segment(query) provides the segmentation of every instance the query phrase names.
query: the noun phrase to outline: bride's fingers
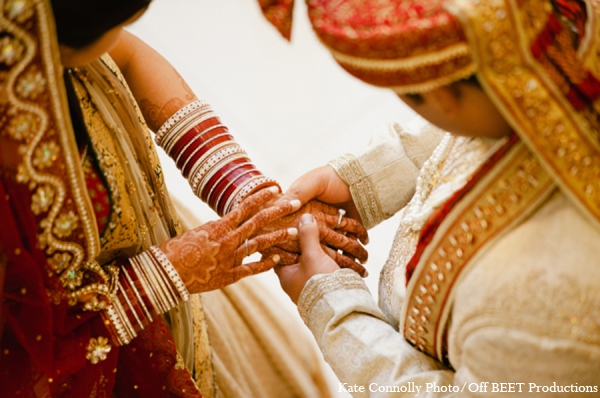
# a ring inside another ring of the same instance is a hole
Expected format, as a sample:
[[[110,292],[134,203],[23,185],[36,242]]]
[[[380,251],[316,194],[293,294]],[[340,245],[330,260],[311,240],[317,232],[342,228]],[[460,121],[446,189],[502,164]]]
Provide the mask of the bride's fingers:
[[[275,254],[280,255],[280,260],[278,265],[288,265],[295,264],[299,262],[299,254],[296,253],[299,252],[299,246],[296,245],[298,251],[296,252],[287,251],[284,246],[291,242],[285,242],[279,244],[275,247],[271,247],[264,249],[259,252],[263,255],[263,259],[271,256]]]
[[[297,199],[292,201],[279,201],[269,207],[258,212],[240,226],[235,231],[238,237],[242,240],[252,236],[257,231],[276,220],[299,209],[300,207],[300,203]]]
[[[276,254],[262,260],[245,264],[241,264],[235,267],[233,271],[234,275],[234,280],[236,281],[248,276],[254,275],[265,272],[275,267],[279,263],[280,259],[279,255]]]
[[[358,221],[352,218],[346,217],[340,217],[339,214],[335,215],[323,214],[324,221],[328,227],[337,232],[342,234],[349,233],[356,236],[362,243],[366,244],[369,240],[367,231],[362,224]]]
[[[359,262],[364,263],[368,260],[368,252],[355,240],[335,232],[328,228],[322,225],[319,225],[320,238],[322,243],[335,249],[338,249],[343,251],[358,259]]]
[[[359,274],[363,278],[368,276],[368,272],[365,267],[360,264],[353,259],[328,247],[324,246],[323,247],[327,255],[333,259],[337,263],[340,268],[347,268],[351,269]]]
[[[246,220],[256,213],[260,208],[263,205],[276,197],[279,192],[279,188],[275,186],[271,186],[252,194],[243,200],[238,207],[223,217],[223,220],[227,222],[231,222],[236,226],[240,224],[245,220]]]
[[[298,240],[291,240],[289,241],[283,242],[277,245],[278,247],[279,248],[286,252],[298,254],[300,253],[300,249],[299,242]]]
[[[236,265],[244,258],[257,252],[261,252],[268,248],[276,245],[291,239],[295,239],[298,234],[298,230],[295,228],[288,228],[279,230],[265,234],[259,235],[244,241],[235,253]]]
[[[364,262],[368,259],[368,252],[360,244],[353,235],[344,236],[327,228],[327,227],[320,224],[320,231],[323,230],[320,237],[321,243],[332,247],[336,249],[340,249],[352,256],[359,259],[359,261]],[[279,244],[278,247],[290,253],[300,253],[300,248],[298,240],[291,240]]]

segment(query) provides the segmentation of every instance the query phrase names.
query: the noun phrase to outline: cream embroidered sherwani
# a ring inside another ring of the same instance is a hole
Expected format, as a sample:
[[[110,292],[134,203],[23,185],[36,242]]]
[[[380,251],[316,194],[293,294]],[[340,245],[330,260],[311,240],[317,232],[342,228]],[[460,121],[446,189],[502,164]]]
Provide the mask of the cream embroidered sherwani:
[[[399,331],[405,292],[405,265],[414,252],[420,230],[428,216],[458,189],[499,144],[492,141],[445,136],[433,127],[423,127],[417,135],[403,130],[397,125],[391,125],[363,154],[336,159],[332,164],[348,184],[364,221],[371,228],[403,207],[400,227],[380,279],[379,307],[359,275],[349,270],[341,270],[329,275],[316,275],[305,286],[298,303],[300,314],[313,333],[324,355],[348,391],[359,397],[448,396],[485,396],[495,391],[534,393],[559,391],[555,395],[566,396],[585,391],[592,397],[600,392],[600,232],[556,189],[533,215],[486,247],[457,287],[448,330],[449,361],[454,371],[411,346]],[[420,172],[417,194],[409,201],[415,190],[416,177]],[[423,165],[423,158],[431,154],[434,159]],[[491,384],[503,382],[524,383],[520,384]]]

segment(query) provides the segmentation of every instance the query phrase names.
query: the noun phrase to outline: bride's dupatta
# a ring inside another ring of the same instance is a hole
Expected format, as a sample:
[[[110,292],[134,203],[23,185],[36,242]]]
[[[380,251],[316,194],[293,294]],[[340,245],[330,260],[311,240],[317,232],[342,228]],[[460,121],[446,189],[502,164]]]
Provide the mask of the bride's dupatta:
[[[168,197],[151,138],[116,67],[106,58],[83,68],[72,70],[68,78],[79,103],[88,141],[78,142],[72,125],[49,1],[0,0],[0,229],[0,263],[6,271],[2,294],[3,333],[0,337],[0,384],[6,396],[92,396],[119,397],[200,396],[186,366],[190,363],[179,355],[167,323],[159,317],[127,345],[119,348],[112,344],[100,313],[110,303],[115,292],[119,264],[127,258],[180,232],[180,227]],[[91,164],[106,192],[111,208],[104,223],[99,223],[89,189],[89,176],[82,165]],[[190,317],[185,307],[175,313],[173,317]]]

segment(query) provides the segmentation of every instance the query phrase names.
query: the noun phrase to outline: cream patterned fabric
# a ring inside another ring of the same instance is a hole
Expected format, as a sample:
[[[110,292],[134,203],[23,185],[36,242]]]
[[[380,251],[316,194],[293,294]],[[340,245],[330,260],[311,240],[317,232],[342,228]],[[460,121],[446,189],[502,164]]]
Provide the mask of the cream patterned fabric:
[[[495,143],[463,138],[441,140],[450,150],[439,150],[437,174],[425,173],[431,165],[425,165],[421,171],[421,183],[426,188],[419,212],[415,210],[415,197],[403,211],[402,220],[388,261],[382,270],[379,307],[358,275],[346,269],[329,275],[317,275],[308,282],[299,300],[298,307],[301,315],[313,333],[322,351],[347,390],[357,397],[452,396],[489,396],[496,382],[517,382],[510,387],[527,394],[557,391],[556,396],[580,395],[581,387],[598,395],[600,367],[600,268],[595,259],[600,258],[600,233],[558,190],[528,219],[485,249],[458,285],[448,333],[449,360],[455,370],[451,370],[412,347],[398,331],[405,289],[404,266],[414,249],[421,224],[417,221],[431,214],[443,196],[449,196],[463,184],[456,184],[450,188],[442,181],[465,180],[493,149]],[[456,162],[470,153],[470,162]],[[373,192],[381,192],[377,183],[372,181]],[[396,170],[401,175],[412,175],[412,166],[407,173]],[[401,194],[407,184],[400,184]]]
[[[356,205],[366,228],[371,228],[393,215],[409,201],[414,192],[416,178],[422,165],[428,158],[441,139],[443,132],[420,118],[415,118],[411,126],[404,128],[396,123],[389,123],[380,131],[375,134],[368,147],[364,152],[353,155],[345,155],[330,162],[332,166],[349,186]]]

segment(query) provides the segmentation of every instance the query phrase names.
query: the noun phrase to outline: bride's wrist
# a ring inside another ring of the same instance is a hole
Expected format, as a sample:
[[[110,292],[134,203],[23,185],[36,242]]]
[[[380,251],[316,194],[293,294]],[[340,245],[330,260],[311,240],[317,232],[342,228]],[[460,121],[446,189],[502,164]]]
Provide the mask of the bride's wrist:
[[[142,330],[158,316],[181,304],[189,299],[189,293],[179,275],[164,253],[158,247],[154,246],[148,250],[128,259],[128,263],[121,267],[117,284],[117,290],[110,305],[103,313],[107,327],[115,344],[120,345],[128,344]]]
[[[175,161],[177,166],[190,184],[195,194],[220,215],[226,214],[238,206],[244,198],[260,189],[270,186],[278,186],[276,182],[264,176],[252,162],[212,109],[206,101],[196,101],[187,105],[173,115],[159,130],[156,135],[156,141]]]

